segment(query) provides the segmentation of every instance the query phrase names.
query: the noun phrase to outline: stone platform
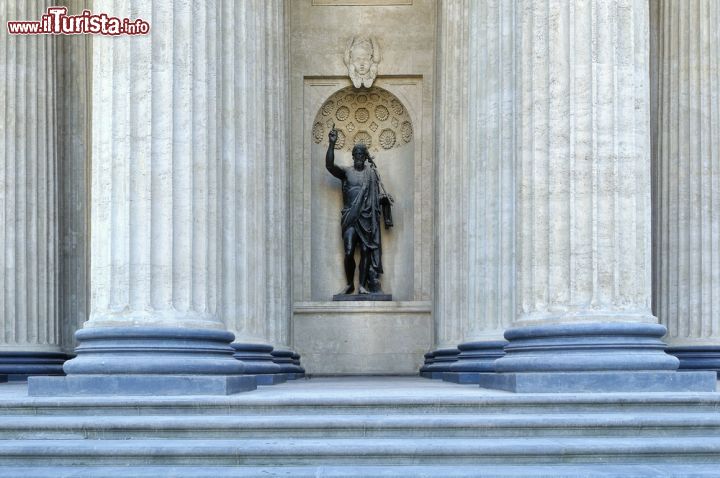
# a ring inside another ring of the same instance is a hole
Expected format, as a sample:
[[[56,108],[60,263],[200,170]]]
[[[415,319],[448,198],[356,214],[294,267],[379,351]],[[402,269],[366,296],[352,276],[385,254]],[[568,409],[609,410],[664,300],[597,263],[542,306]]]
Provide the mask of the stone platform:
[[[79,477],[221,477],[232,476],[339,477],[362,476],[387,477],[566,476],[714,476],[720,464],[720,393],[518,394],[413,377],[308,378],[231,396],[155,397],[28,397],[24,383],[0,384],[0,477],[46,478]]]
[[[432,347],[432,327],[431,304],[427,302],[378,301],[356,302],[303,302],[294,304],[293,317],[293,346],[302,357],[307,374],[340,375],[358,375],[365,374],[408,375],[416,373],[423,361],[423,354]]]

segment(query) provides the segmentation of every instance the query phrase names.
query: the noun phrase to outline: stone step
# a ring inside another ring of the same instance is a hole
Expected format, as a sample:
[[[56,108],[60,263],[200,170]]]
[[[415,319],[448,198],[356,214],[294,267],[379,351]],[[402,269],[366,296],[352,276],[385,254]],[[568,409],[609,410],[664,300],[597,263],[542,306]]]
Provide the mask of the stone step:
[[[400,438],[254,439],[179,440],[175,439],[99,440],[0,440],[0,466],[47,466],[48,462],[56,466],[141,466],[146,465],[163,466],[232,466],[357,465],[431,465],[590,464],[609,464],[714,463],[720,465],[720,435],[695,437],[653,437],[613,437],[487,438],[416,438],[409,440]]]
[[[476,478],[481,475],[502,478],[540,477],[553,478],[604,478],[622,476],[643,477],[679,477],[714,478],[718,476],[718,463],[701,463],[683,464],[661,463],[656,464],[524,465],[413,465],[369,466],[357,465],[335,466],[229,466],[225,467],[205,466],[201,467],[187,466],[145,466],[139,467],[117,466],[98,467],[94,466],[42,466],[0,467],[0,478],[95,478],[102,477],[125,478],[154,478],[171,476],[177,478],[256,478],[261,476],[271,478],[409,478]]]
[[[716,393],[692,394],[515,394],[483,390],[476,387],[419,380],[390,378],[386,379],[314,379],[226,397],[28,397],[19,386],[9,385],[0,401],[0,476],[24,477],[158,476],[283,476],[287,477],[402,476],[452,477],[481,475],[476,470],[489,469],[492,476],[599,476],[595,472],[641,476],[663,476],[664,470],[674,469],[677,476],[712,476],[720,466],[720,395]]]
[[[193,440],[239,438],[270,438],[433,437],[445,438],[464,437],[606,437],[614,436],[649,437],[667,436],[683,437],[720,435],[720,413],[655,413],[631,414],[619,413],[571,413],[531,416],[527,414],[494,414],[396,415],[366,414],[344,415],[190,416],[0,416],[0,439],[8,440],[15,439],[27,440],[38,439],[56,440],[69,439],[136,439],[179,438]]]
[[[678,393],[646,394],[636,393],[600,394],[523,394],[499,393],[488,396],[468,396],[444,395],[418,397],[390,396],[306,396],[289,394],[277,397],[264,395],[256,396],[249,392],[232,396],[213,397],[205,396],[175,397],[43,397],[7,396],[0,400],[0,416],[23,415],[185,415],[338,415],[361,413],[394,415],[403,414],[485,414],[506,413],[535,415],[545,413],[611,413],[621,410],[628,413],[662,412],[714,412],[720,410],[720,393]],[[463,389],[469,385],[449,385]]]

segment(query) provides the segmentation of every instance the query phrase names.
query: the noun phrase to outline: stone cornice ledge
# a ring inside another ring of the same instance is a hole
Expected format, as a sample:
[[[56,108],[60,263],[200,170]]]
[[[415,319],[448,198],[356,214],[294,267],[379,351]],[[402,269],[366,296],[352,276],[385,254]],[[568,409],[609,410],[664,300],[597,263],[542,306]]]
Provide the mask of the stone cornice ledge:
[[[316,302],[295,302],[293,309],[295,314],[341,313],[359,313],[363,314],[370,313],[400,313],[404,314],[431,313],[432,305],[430,301],[388,301],[346,302],[318,301]]]

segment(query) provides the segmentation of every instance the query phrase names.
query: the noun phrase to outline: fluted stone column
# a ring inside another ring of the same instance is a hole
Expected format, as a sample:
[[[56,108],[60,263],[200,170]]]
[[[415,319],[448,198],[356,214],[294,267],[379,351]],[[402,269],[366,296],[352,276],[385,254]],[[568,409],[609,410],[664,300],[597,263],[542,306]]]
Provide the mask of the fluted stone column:
[[[517,1],[517,219],[518,270],[517,275],[517,319],[506,333],[506,355],[494,363],[498,372],[481,385],[528,392],[575,391],[620,391],[715,390],[715,380],[711,373],[677,373],[678,359],[664,353],[661,338],[666,332],[651,313],[649,74],[648,57],[648,3],[644,0],[581,1]]]
[[[3,230],[0,236],[0,358],[0,379],[5,380],[8,375],[47,374],[61,374],[65,355],[61,353],[58,305],[58,239],[56,119],[56,81],[55,42],[48,36],[8,34],[5,25],[7,20],[31,20],[39,18],[50,3],[42,1],[20,1],[0,0],[0,21],[4,30],[0,37],[0,226]]]
[[[514,87],[514,3],[497,0],[455,0],[441,2],[439,6],[438,91],[438,247],[437,265],[438,277],[435,310],[438,348],[459,347],[458,361],[448,366],[443,359],[427,366],[430,371],[450,370],[445,379],[457,381],[475,380],[478,372],[492,372],[493,361],[502,355],[502,335],[514,316],[514,133],[513,129]]]
[[[92,35],[66,35],[53,37],[57,52],[57,117],[59,240],[59,275],[58,286],[61,329],[61,344],[64,352],[72,353],[75,346],[74,334],[89,317],[89,234],[91,122],[91,84],[92,58],[91,53]],[[66,0],[63,4],[67,6],[69,14],[76,15],[87,9],[92,11],[92,0]]]
[[[30,394],[225,394],[256,387],[252,376],[243,376],[244,364],[233,358],[232,333],[226,331],[219,314],[220,278],[222,171],[217,140],[219,58],[218,41],[222,21],[217,4],[211,1],[149,2],[131,0],[95,3],[94,8],[121,17],[139,17],[151,23],[150,35],[138,37],[95,37],[93,48],[93,122],[91,242],[91,316],[76,336],[78,357],[65,364],[66,378],[53,381],[47,377],[30,381]]]
[[[242,2],[222,2],[225,35],[221,39],[223,60],[222,83],[222,170],[223,186],[222,209],[222,315],[229,329],[235,333],[235,357],[245,362],[247,373],[258,374],[259,383],[274,383],[285,378],[293,365],[273,363],[273,344],[293,356],[289,348],[290,305],[289,266],[289,172],[287,86],[288,81],[286,40],[284,26],[284,2],[254,0]]]
[[[720,53],[720,4],[711,0],[671,1],[661,0],[651,3],[656,37],[653,77],[656,89],[656,110],[653,141],[654,151],[654,203],[656,214],[654,245],[655,272],[654,309],[661,322],[668,327],[669,352],[680,358],[680,368],[714,370],[720,374]]]

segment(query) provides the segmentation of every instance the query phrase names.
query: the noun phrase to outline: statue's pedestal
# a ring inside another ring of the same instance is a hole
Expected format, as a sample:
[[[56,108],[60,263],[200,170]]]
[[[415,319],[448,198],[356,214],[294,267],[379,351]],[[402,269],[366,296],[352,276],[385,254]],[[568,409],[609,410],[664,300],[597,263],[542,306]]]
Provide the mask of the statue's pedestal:
[[[368,294],[337,294],[333,295],[333,301],[392,301],[392,294],[376,293],[370,293]]]
[[[361,301],[296,302],[294,306],[293,321],[293,344],[296,351],[301,354],[306,373],[310,375],[415,375],[423,360],[423,355],[433,346],[431,303],[424,301]]]

